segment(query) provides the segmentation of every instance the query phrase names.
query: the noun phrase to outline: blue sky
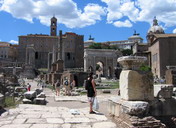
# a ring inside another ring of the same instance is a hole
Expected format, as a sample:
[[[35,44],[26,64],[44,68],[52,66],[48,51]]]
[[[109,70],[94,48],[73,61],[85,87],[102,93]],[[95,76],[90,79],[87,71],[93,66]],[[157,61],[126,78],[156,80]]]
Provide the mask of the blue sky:
[[[58,21],[58,31],[63,29],[63,33],[68,32],[74,32],[80,35],[84,35],[84,41],[88,40],[90,34],[95,38],[95,42],[111,41],[126,40],[133,35],[135,29],[139,33],[142,38],[146,41],[146,34],[152,23],[154,16],[156,16],[158,20],[159,25],[163,27],[165,33],[176,33],[176,0],[0,0],[0,41],[4,41],[14,43],[18,43],[18,36],[22,35],[33,34],[50,34],[50,29],[49,27],[50,23],[50,19],[54,14]]]

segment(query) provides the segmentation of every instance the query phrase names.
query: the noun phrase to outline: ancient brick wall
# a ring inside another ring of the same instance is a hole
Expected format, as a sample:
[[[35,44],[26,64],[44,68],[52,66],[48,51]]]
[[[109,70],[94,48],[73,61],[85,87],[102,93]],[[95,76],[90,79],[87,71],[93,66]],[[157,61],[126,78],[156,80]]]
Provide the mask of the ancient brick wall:
[[[153,116],[143,117],[131,116],[127,114],[123,114],[125,113],[121,114],[119,117],[115,117],[115,120],[117,124],[120,128],[167,128],[165,124],[161,123],[161,121],[156,119],[157,118],[151,117]]]
[[[54,44],[55,46],[57,42],[58,44],[58,37],[54,36],[41,36],[29,35],[27,36],[20,36],[19,39],[19,46],[18,51],[19,49],[19,54],[18,61],[20,61],[25,62],[26,56],[26,51],[27,45],[33,45],[31,44],[35,45],[33,47],[35,51],[35,67],[38,68],[47,68],[48,57],[48,53],[51,52],[52,52]]]

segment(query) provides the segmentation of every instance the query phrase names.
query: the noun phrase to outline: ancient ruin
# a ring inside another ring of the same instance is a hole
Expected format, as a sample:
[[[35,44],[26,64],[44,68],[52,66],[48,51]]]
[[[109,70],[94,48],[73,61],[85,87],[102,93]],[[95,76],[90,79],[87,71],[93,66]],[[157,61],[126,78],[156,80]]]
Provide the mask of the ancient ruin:
[[[117,66],[117,62],[115,61],[119,58],[118,57],[122,56],[122,53],[118,50],[102,49],[85,49],[84,52],[84,71],[87,72],[94,72],[92,73],[96,74],[96,64],[99,62],[101,62],[103,66],[103,76],[113,78],[115,73],[113,68]]]
[[[172,97],[173,87],[173,85],[163,84],[157,85],[153,85],[153,77],[150,71],[141,71],[140,69],[140,65],[145,63],[146,59],[145,57],[131,56],[126,56],[119,58],[118,61],[123,67],[122,74],[121,72],[120,79],[120,97],[118,97],[114,99],[109,100],[109,110],[110,114],[115,116],[115,118],[118,123],[120,127],[128,128],[137,127],[144,128],[142,127],[147,127],[166,128],[167,126],[172,127],[170,126],[175,127],[175,117],[176,115],[174,106],[176,105],[176,101],[174,97]]]

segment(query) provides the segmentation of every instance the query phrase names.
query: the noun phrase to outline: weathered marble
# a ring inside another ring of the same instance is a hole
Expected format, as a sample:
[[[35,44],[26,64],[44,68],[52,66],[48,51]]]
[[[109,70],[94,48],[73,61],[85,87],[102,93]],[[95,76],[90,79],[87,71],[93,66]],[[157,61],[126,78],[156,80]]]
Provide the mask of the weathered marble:
[[[111,122],[98,122],[100,123],[95,123],[92,128],[118,128],[115,126],[117,125]]]
[[[136,101],[138,101],[143,100],[141,101],[149,100],[153,100],[154,96],[153,95],[153,84],[151,78],[150,80],[151,75],[150,73],[148,74],[142,74],[136,71],[130,70],[124,70],[121,72],[120,79],[120,95],[123,100]]]
[[[158,85],[154,85],[154,97],[159,98],[165,98],[163,99],[167,98],[165,99],[169,98],[172,98],[173,93],[173,89],[174,85],[170,84],[156,84]]]
[[[36,91],[29,91],[24,93],[25,98],[30,99],[36,98]]]

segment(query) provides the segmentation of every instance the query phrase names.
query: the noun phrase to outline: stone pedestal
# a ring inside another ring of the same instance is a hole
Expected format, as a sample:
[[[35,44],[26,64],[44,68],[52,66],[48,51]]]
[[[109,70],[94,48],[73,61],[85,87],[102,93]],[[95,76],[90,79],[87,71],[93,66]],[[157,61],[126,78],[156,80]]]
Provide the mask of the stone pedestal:
[[[128,70],[124,70],[121,72],[120,79],[120,85],[121,99],[130,101],[134,101],[136,100],[141,101],[146,101],[153,100],[154,96],[153,95],[153,84],[151,79],[151,75],[150,73],[146,74],[140,73],[138,71]]]
[[[134,127],[138,127],[142,128],[147,127],[166,128],[166,125],[171,127],[176,127],[176,126],[172,121],[172,126],[166,121],[167,116],[170,122],[173,116],[174,118],[176,114],[176,100],[173,96],[172,98],[173,89],[173,85],[164,84],[158,85],[153,86],[153,77],[151,73],[149,72],[140,71],[140,65],[145,62],[145,57],[127,56],[126,57],[122,57],[118,59],[118,62],[123,65],[123,70],[120,75],[120,99],[116,100],[113,99],[109,100],[109,111],[111,115],[115,115],[117,122],[117,124],[121,124],[120,127],[130,128]],[[155,117],[160,118],[162,118],[162,122],[161,124],[160,120],[156,120]],[[165,124],[162,123],[164,122]]]

